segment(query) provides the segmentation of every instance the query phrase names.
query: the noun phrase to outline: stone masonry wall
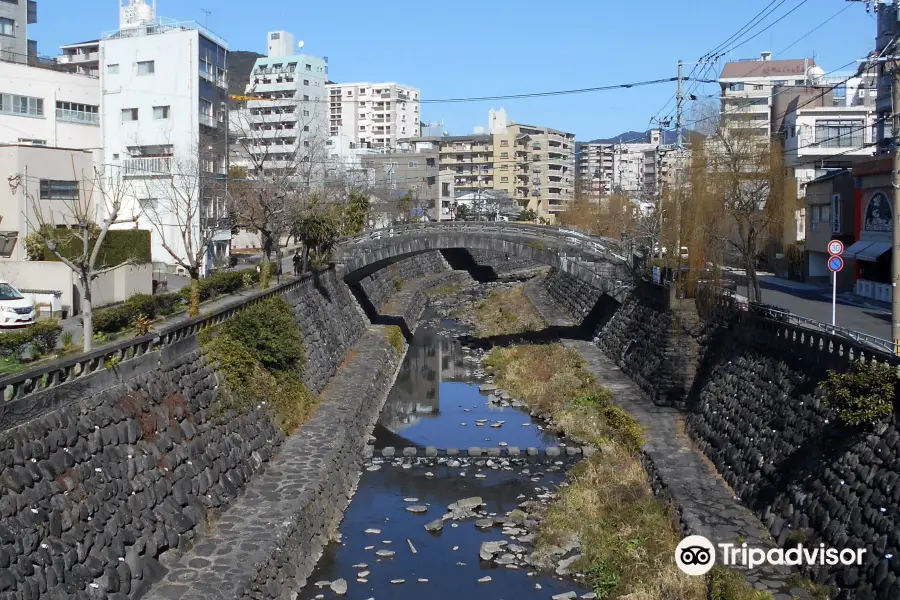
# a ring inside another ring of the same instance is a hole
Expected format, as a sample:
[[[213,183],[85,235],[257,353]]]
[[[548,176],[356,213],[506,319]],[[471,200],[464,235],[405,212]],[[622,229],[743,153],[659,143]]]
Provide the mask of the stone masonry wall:
[[[600,290],[566,273],[554,268],[550,272],[544,280],[544,286],[554,302],[576,321],[580,323],[596,305],[602,294]]]
[[[439,251],[432,251],[423,253],[401,260],[375,272],[359,281],[359,286],[376,309],[380,309],[402,286],[403,282],[429,275],[451,270]]]
[[[235,499],[255,474],[277,452],[284,438],[265,406],[240,414],[224,409],[219,394],[221,378],[200,353],[195,335],[108,368],[0,405],[4,429],[0,434],[0,599],[49,597],[122,598],[139,596],[162,574],[165,565],[200,541],[210,525]],[[312,390],[322,390],[367,325],[349,291],[330,269],[310,277],[286,296],[303,331],[309,352],[306,379]],[[20,411],[18,404],[39,407]]]
[[[764,522],[779,545],[794,546],[801,541],[806,547],[867,548],[863,567],[813,567],[807,574],[820,582],[838,586],[841,598],[886,600],[900,597],[900,547],[900,432],[892,419],[870,430],[852,431],[841,426],[833,413],[823,407],[819,385],[830,369],[846,371],[851,356],[865,356],[866,350],[849,343],[746,313],[717,314],[703,311],[700,303],[702,318],[693,324],[690,335],[680,338],[687,355],[693,356],[694,381],[686,396],[686,428],[736,493]],[[596,338],[601,349],[651,395],[666,385],[654,373],[667,373],[674,363],[665,337],[677,318],[664,300],[637,290]]]
[[[536,261],[511,254],[508,260],[505,253],[499,253],[495,251],[476,249],[469,249],[468,251],[476,263],[481,266],[490,266],[498,276],[517,271],[536,268],[546,266]]]

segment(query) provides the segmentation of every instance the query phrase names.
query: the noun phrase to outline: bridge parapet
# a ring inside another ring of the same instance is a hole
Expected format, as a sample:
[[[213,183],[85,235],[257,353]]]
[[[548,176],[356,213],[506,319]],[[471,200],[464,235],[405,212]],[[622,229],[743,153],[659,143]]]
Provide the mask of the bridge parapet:
[[[473,248],[489,250],[531,259],[557,268],[613,296],[622,296],[632,288],[633,279],[630,258],[619,242],[608,238],[592,236],[577,231],[556,227],[516,224],[504,222],[448,222],[406,225],[384,228],[339,239],[333,257],[345,275],[375,263],[386,263],[396,258],[425,251],[455,248]]]

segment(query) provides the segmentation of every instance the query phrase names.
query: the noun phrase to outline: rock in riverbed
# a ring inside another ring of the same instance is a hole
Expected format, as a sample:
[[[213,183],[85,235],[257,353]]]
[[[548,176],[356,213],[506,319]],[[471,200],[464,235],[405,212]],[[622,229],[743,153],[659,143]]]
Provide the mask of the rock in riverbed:
[[[342,595],[346,594],[348,587],[347,581],[344,579],[339,579],[330,583],[330,587],[333,592],[338,595]]]

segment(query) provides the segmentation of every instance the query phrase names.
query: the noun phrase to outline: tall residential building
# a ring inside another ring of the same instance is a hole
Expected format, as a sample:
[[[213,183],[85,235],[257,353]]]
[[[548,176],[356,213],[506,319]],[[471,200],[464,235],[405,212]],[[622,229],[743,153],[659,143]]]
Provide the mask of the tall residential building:
[[[581,145],[577,158],[576,176],[577,188],[585,197],[595,199],[615,193],[636,198],[655,193],[658,185],[658,162],[668,172],[661,132],[657,129],[650,131],[645,140],[627,140],[616,143],[586,143]]]
[[[330,136],[337,139],[335,145],[348,144],[351,148],[396,149],[399,140],[418,137],[420,133],[420,90],[392,82],[386,83],[361,82],[357,83],[331,83],[327,85],[329,114],[328,119]]]
[[[267,34],[269,56],[256,59],[246,90],[250,99],[233,115],[231,126],[244,151],[249,154],[248,169],[252,176],[258,171],[274,167],[293,168],[310,180],[321,180],[327,153],[328,135],[326,121],[326,84],[328,72],[327,58],[293,53],[294,37],[287,31],[274,31]],[[300,162],[310,165],[310,169],[301,169]]]
[[[486,132],[463,136],[445,136],[410,140],[416,148],[422,144],[438,144],[441,171],[448,169],[454,174],[453,189],[456,197],[485,190],[502,191],[515,200],[521,209],[531,209],[540,217],[550,220],[565,210],[566,204],[574,198],[574,135],[550,128],[520,124],[508,121],[503,109],[489,112],[489,126]]]
[[[773,94],[775,86],[804,86],[822,75],[823,71],[816,66],[814,59],[772,60],[771,52],[762,52],[760,58],[738,60],[726,63],[719,77],[721,92],[721,108],[725,127],[730,130],[743,131],[755,137],[769,137],[777,128],[773,122]]]
[[[35,0],[0,0],[0,60],[25,64],[29,62],[28,56],[37,56],[36,42],[27,39],[27,25],[37,23],[37,4]]]
[[[200,213],[191,220],[190,234],[195,240],[210,234],[212,240],[205,257],[205,267],[227,254],[231,227],[226,221],[224,186],[226,182],[225,144],[227,100],[227,43],[199,24],[157,18],[154,9],[143,0],[130,0],[126,6],[120,6],[120,29],[103,34],[100,47],[101,85],[103,96],[101,115],[105,161],[129,182],[128,202],[122,213],[137,216],[139,227],[152,230],[152,257],[154,262],[171,265],[175,262],[168,250],[183,258],[187,253],[183,232],[186,210]]]
[[[99,78],[99,66],[100,40],[90,40],[88,41],[60,46],[61,52],[57,57],[56,61],[60,69],[67,72],[81,74]]]

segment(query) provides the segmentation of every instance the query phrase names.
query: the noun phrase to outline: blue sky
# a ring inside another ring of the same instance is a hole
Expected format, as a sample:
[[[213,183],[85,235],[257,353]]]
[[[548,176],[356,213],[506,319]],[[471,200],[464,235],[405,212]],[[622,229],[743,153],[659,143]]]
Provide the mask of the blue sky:
[[[209,28],[227,40],[231,49],[265,52],[266,31],[284,29],[306,42],[305,52],[329,57],[330,77],[336,81],[395,81],[420,88],[424,99],[490,96],[584,88],[675,76],[678,58],[691,63],[725,40],[769,4],[769,0],[555,0],[456,0],[452,2],[346,0],[342,1],[230,0],[158,0],[158,15],[207,23],[206,8]],[[488,109],[504,107],[512,120],[575,132],[579,140],[611,136],[627,130],[642,130],[675,92],[675,83],[621,90],[521,100],[422,105],[423,120],[444,120],[444,129],[454,134],[470,133],[475,125],[486,125]],[[864,55],[874,46],[875,22],[862,3],[848,3],[843,0],[808,0],[799,9],[730,55],[731,59],[757,56],[760,51],[778,52],[848,5],[846,11],[777,58],[814,58],[828,72]],[[29,27],[29,38],[37,40],[40,54],[55,55],[60,45],[99,37],[101,31],[118,28],[117,0],[38,0],[38,24]],[[788,0],[750,35],[803,1]],[[715,94],[717,86],[706,85],[699,94]]]

